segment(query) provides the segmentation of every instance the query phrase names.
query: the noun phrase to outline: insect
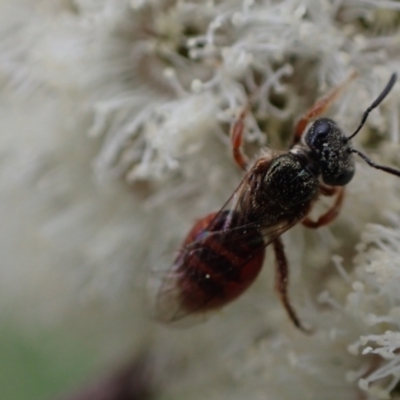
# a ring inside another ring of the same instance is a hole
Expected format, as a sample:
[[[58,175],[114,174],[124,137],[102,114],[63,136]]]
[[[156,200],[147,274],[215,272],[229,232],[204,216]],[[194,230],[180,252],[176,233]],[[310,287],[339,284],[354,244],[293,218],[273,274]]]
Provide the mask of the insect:
[[[291,146],[288,151],[274,151],[266,148],[251,164],[242,150],[245,112],[232,124],[231,135],[233,157],[239,167],[246,171],[243,179],[225,206],[218,212],[212,213],[198,220],[186,237],[171,268],[165,275],[159,287],[156,297],[157,319],[167,323],[172,323],[190,315],[201,315],[221,308],[241,295],[254,282],[262,267],[267,246],[271,245],[275,255],[276,290],[289,317],[296,327],[303,331],[307,331],[291,304],[288,294],[289,270],[283,244],[280,236],[299,222],[309,228],[318,228],[331,222],[338,215],[344,199],[344,186],[350,182],[355,172],[354,154],[358,155],[372,167],[400,177],[400,170],[377,164],[362,153],[352,147],[351,140],[361,129],[367,120],[369,113],[381,103],[394,86],[397,76],[393,74],[383,91],[364,113],[357,129],[347,137],[333,120],[326,118],[318,118],[333,102],[351,77],[318,101],[297,121]],[[334,196],[333,205],[315,221],[308,216],[319,196]]]

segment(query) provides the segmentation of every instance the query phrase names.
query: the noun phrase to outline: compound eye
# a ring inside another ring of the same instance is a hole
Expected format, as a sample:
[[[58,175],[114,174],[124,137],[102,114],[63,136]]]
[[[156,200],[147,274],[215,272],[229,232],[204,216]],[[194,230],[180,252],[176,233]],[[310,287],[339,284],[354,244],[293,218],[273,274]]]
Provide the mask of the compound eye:
[[[313,147],[317,145],[322,142],[325,142],[332,129],[331,125],[329,121],[325,119],[320,119],[315,122],[313,128],[310,139],[310,145]]]

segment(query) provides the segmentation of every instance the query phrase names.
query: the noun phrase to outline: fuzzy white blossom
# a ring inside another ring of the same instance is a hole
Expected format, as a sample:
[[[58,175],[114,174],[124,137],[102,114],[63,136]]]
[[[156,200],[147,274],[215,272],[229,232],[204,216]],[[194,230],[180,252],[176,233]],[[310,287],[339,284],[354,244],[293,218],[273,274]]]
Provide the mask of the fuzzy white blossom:
[[[241,179],[230,152],[229,126],[245,109],[245,150],[253,156],[263,144],[282,149],[289,143],[294,121],[321,95],[357,72],[329,113],[347,133],[354,131],[363,112],[378,95],[393,72],[400,73],[400,3],[394,0],[40,0],[4,0],[0,5],[0,117],[0,204],[2,227],[0,234],[0,296],[1,324],[36,351],[54,356],[49,365],[64,364],[75,354],[78,365],[81,351],[90,360],[92,373],[109,371],[145,351],[150,351],[159,399],[264,399],[345,400],[399,398],[400,364],[400,180],[357,161],[357,174],[349,185],[343,210],[335,223],[314,232],[298,226],[283,236],[291,267],[290,296],[302,319],[315,330],[310,337],[294,330],[273,291],[273,260],[269,250],[263,273],[247,294],[205,323],[186,330],[173,330],[153,322],[146,298],[148,276],[162,273],[169,267],[176,249],[195,220],[223,206]],[[400,166],[399,122],[400,86],[398,82],[384,103],[370,115],[366,126],[353,143],[378,162]],[[2,388],[0,397],[20,399],[17,390]],[[1,368],[16,362],[12,357],[0,361]],[[322,213],[329,201],[316,208],[315,215]]]

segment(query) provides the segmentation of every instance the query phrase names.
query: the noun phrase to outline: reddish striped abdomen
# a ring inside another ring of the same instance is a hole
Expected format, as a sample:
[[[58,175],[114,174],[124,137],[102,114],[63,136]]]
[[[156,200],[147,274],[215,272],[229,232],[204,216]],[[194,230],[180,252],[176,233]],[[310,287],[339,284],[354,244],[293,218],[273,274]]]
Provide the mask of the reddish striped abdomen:
[[[180,293],[180,300],[182,308],[189,313],[201,312],[219,308],[230,302],[242,294],[253,282],[259,273],[263,263],[265,252],[265,246],[263,238],[259,230],[253,227],[244,227],[237,223],[237,214],[229,215],[232,219],[226,228],[229,212],[225,211],[219,214],[213,213],[198,221],[189,233],[184,243],[183,249],[174,264],[173,268],[178,275],[178,285]]]

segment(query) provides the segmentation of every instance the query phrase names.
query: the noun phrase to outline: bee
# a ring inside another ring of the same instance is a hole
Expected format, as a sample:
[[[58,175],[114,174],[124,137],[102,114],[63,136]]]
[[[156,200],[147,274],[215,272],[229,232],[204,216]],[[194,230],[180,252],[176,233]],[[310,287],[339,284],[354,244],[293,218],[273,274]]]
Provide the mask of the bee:
[[[351,140],[361,129],[367,120],[369,113],[381,103],[394,86],[397,76],[393,74],[382,92],[364,113],[356,130],[347,137],[332,119],[318,118],[334,101],[350,79],[354,79],[354,75],[319,100],[300,118],[295,127],[292,143],[288,151],[276,151],[266,148],[251,164],[242,150],[245,110],[231,127],[231,138],[233,157],[238,166],[245,171],[244,177],[231,197],[222,209],[198,220],[187,235],[171,267],[163,277],[156,295],[156,316],[161,322],[172,323],[191,315],[202,315],[221,308],[239,297],[256,279],[263,265],[266,249],[270,244],[275,255],[276,290],[290,319],[297,328],[305,332],[310,332],[301,321],[291,303],[288,294],[289,272],[288,263],[280,236],[299,222],[309,228],[317,228],[328,224],[338,216],[344,199],[344,188],[351,180],[355,173],[354,153],[360,157],[372,167],[400,177],[400,170],[377,164],[361,152],[352,147]],[[309,215],[314,205],[321,196],[333,197],[333,205],[314,221]]]

